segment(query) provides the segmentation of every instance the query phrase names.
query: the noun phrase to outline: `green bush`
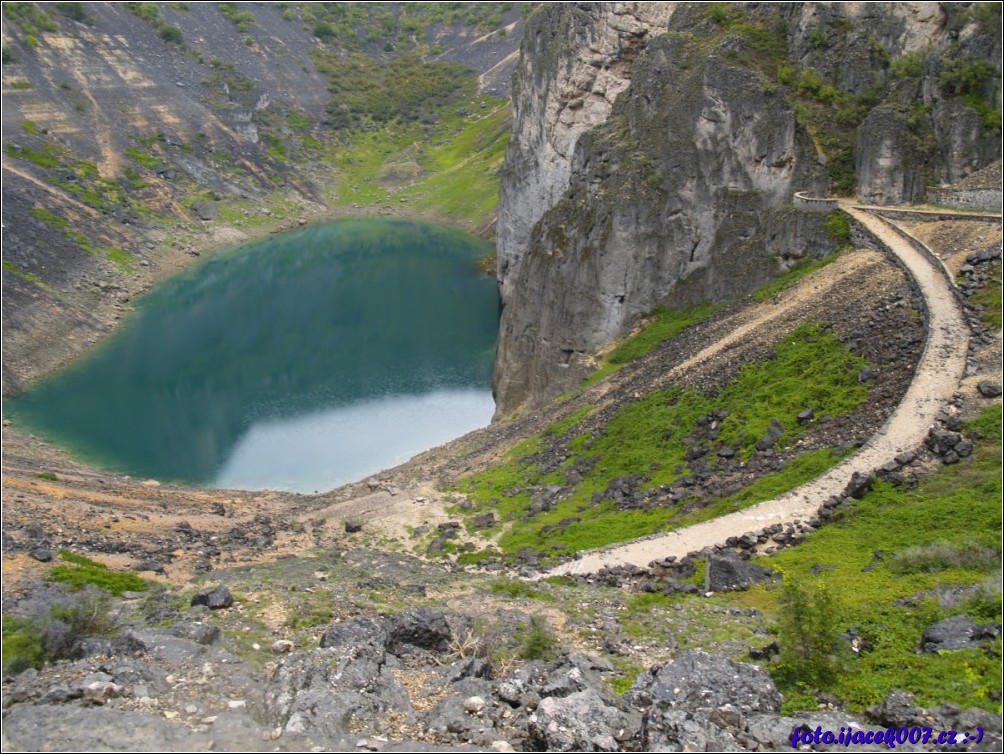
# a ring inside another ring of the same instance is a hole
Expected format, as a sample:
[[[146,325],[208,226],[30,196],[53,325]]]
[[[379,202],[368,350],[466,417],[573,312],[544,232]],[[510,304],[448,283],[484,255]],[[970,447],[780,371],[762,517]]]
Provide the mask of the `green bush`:
[[[2,629],[3,668],[7,672],[17,673],[32,668],[39,668],[45,663],[71,656],[75,646],[80,640],[90,636],[110,635],[115,629],[115,623],[109,616],[109,603],[108,594],[90,586],[74,596],[44,593],[28,604],[25,614],[4,615]]]
[[[249,11],[239,9],[234,3],[223,2],[216,4],[221,14],[233,23],[239,31],[246,32],[255,19],[254,14]]]
[[[837,609],[831,593],[821,583],[808,587],[793,579],[785,579],[780,600],[779,627],[780,657],[772,670],[787,682],[802,685],[808,688],[822,688],[832,683],[839,673],[840,667],[837,651]]]
[[[993,65],[986,61],[972,58],[948,58],[943,60],[942,68],[939,74],[939,82],[946,93],[951,95],[970,96],[982,99],[984,90],[988,81],[993,78],[1000,78],[1000,73]]]
[[[525,632],[523,636],[519,656],[524,659],[529,660],[548,659],[554,656],[557,641],[551,628],[545,617],[535,613],[530,619],[529,623],[525,627]]]
[[[850,244],[851,240],[850,225],[850,216],[839,209],[828,214],[824,222],[824,228],[835,242],[842,246]]]
[[[184,40],[183,35],[179,27],[169,24],[165,24],[159,29],[158,34],[160,38],[169,43],[180,46],[184,44]]]
[[[889,71],[892,76],[898,78],[918,78],[922,75],[926,54],[924,51],[916,50],[902,55],[891,62]]]
[[[85,10],[83,2],[58,2],[54,4],[58,13],[72,20],[91,25],[93,25],[95,19]]]

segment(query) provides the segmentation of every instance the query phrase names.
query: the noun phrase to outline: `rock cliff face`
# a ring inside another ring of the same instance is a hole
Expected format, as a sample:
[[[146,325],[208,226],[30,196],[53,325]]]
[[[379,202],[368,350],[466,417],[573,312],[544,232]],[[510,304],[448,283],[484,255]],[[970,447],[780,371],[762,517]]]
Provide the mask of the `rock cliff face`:
[[[513,90],[513,134],[503,169],[498,228],[498,273],[504,310],[494,385],[500,417],[520,407],[531,408],[580,383],[598,346],[627,333],[643,314],[658,305],[680,305],[741,295],[771,278],[795,258],[828,250],[821,218],[791,209],[792,192],[858,191],[862,199],[888,203],[919,198],[925,185],[990,162],[999,150],[981,115],[944,85],[944,70],[954,64],[928,51],[948,44],[952,34],[945,12],[922,5],[813,4],[728,6],[615,3],[546,6],[528,21]],[[969,19],[956,23],[953,52],[965,66],[994,52]]]

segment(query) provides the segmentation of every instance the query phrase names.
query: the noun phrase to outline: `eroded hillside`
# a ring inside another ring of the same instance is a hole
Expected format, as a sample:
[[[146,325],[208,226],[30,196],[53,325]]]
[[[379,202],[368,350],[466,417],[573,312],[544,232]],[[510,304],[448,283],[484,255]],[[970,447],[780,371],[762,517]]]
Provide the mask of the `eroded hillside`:
[[[201,254],[261,234],[347,212],[390,212],[437,218],[484,233],[492,233],[498,169],[508,132],[508,78],[524,22],[516,5],[476,4],[467,9],[367,4],[357,6],[153,3],[91,4],[4,4],[3,177],[4,205],[4,394],[9,394],[83,352],[124,314],[132,297]]]

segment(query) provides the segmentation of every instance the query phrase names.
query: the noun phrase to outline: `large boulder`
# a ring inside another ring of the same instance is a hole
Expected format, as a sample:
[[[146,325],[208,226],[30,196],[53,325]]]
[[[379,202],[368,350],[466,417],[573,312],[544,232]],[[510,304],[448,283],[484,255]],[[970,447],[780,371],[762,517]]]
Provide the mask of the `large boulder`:
[[[755,564],[742,559],[730,550],[722,553],[710,555],[707,562],[709,586],[712,591],[729,591],[746,589],[756,584],[769,580],[775,576],[773,569]]]
[[[973,646],[977,640],[978,627],[974,620],[966,615],[955,615],[937,622],[924,630],[921,640],[921,649],[925,652],[931,653],[946,650],[955,650],[967,648]]]
[[[215,587],[210,587],[200,590],[197,594],[192,597],[191,606],[205,606],[212,610],[228,608],[232,606],[234,601],[229,589],[226,585],[219,585]]]
[[[444,613],[432,608],[424,607],[404,611],[392,620],[387,637],[387,650],[393,654],[400,654],[415,648],[439,652],[448,651],[452,637],[452,633]]]
[[[769,675],[754,665],[739,663],[724,657],[695,650],[681,650],[671,662],[652,666],[648,671],[640,676],[625,695],[634,704],[645,707],[661,706],[695,711],[701,709],[714,709],[730,705],[742,712],[776,712],[780,709],[781,697]]]

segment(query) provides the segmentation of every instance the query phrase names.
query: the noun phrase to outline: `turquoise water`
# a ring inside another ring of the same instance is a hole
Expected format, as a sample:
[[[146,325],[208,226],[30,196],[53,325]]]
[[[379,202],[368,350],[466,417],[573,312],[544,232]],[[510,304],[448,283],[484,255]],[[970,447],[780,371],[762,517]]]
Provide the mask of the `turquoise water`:
[[[498,303],[495,282],[476,270],[476,261],[491,249],[489,243],[455,230],[421,222],[384,218],[359,218],[323,224],[258,241],[218,255],[161,284],[136,302],[136,309],[119,330],[90,356],[4,404],[4,414],[20,426],[69,448],[84,461],[137,476],[206,485],[251,489],[321,490],[363,477],[489,422],[494,408],[489,387],[498,327]]]

